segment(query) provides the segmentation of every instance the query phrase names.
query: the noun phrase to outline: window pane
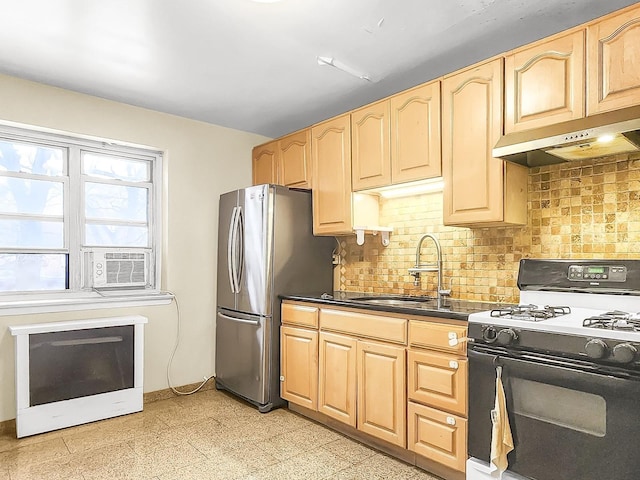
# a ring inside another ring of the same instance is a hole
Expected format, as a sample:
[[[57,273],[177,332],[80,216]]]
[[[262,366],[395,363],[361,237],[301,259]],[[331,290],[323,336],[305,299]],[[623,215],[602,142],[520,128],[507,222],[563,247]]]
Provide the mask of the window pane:
[[[85,214],[87,219],[95,219],[118,220],[147,222],[147,197],[148,189],[139,187],[133,187],[85,182]]]
[[[139,226],[106,225],[104,224],[87,224],[85,231],[85,245],[94,246],[111,246],[134,247],[148,247],[148,228]]]
[[[64,206],[63,183],[59,182],[35,180],[22,178],[0,176],[0,213],[13,213],[54,215],[62,217],[64,210]]]
[[[63,254],[0,254],[0,291],[24,291],[47,290],[64,290],[67,286],[67,255]]]
[[[64,158],[62,148],[48,147],[32,144],[20,143],[3,140],[0,143],[0,170],[5,171],[57,176],[62,175]]]
[[[145,182],[150,181],[150,163],[145,161],[135,160],[120,157],[84,152],[82,157],[83,159],[83,173],[90,176],[102,178],[114,179],[118,179],[135,182]]]
[[[0,247],[11,248],[64,248],[64,236],[63,221],[50,221],[26,220],[7,219],[0,219]]]

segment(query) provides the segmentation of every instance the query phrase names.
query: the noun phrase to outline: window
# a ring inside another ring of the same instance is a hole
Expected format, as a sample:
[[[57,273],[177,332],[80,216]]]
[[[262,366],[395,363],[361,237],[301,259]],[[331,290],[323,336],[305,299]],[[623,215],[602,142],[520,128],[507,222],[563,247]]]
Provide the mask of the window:
[[[0,127],[0,295],[9,293],[78,292],[105,289],[141,288],[154,289],[159,286],[160,212],[161,154],[156,151],[27,130]]]

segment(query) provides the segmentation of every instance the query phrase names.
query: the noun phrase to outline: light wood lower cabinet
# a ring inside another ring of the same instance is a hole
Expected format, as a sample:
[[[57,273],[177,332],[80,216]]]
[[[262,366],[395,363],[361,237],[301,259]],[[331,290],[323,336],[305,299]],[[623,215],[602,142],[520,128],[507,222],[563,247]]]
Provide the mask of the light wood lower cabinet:
[[[427,462],[439,475],[451,480],[464,478],[466,456],[467,388],[466,325],[460,322],[424,317],[406,318],[400,315],[308,303],[285,301],[282,306],[281,353],[282,397],[292,404],[306,408],[297,411],[329,425],[333,428],[412,463]]]
[[[407,410],[408,420],[408,449],[426,458],[457,471],[464,471],[467,458],[467,420],[461,417],[443,412],[439,410],[409,401]]]
[[[465,472],[467,452],[468,370],[468,361],[466,357],[466,345],[467,329],[466,325],[442,323],[434,321],[422,321],[410,320],[409,325],[408,376],[407,380],[408,400],[407,409],[408,449],[423,457],[460,472]]]
[[[320,332],[319,389],[319,400],[318,411],[326,415],[353,427],[356,427],[356,340],[350,337]]]
[[[318,388],[318,332],[313,330],[286,326],[281,326],[281,398],[313,410],[317,410]]]
[[[406,398],[405,381],[406,373],[405,348],[362,341],[358,341],[357,346],[358,398],[357,405],[358,429],[373,436],[402,447],[406,447],[405,412]]]
[[[407,381],[408,399],[424,403],[454,413],[465,416],[467,415],[467,393],[468,361],[464,358],[439,352],[412,350],[407,351],[408,359],[408,376]]]

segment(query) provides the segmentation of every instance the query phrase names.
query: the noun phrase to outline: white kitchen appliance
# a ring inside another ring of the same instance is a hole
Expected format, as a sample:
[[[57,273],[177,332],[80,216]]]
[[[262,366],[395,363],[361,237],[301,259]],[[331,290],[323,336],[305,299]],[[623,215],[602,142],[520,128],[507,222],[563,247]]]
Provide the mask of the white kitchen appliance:
[[[525,259],[520,262],[518,285],[521,291],[519,305],[471,314],[469,318],[469,444],[468,480],[481,480],[497,478],[489,463],[491,440],[491,411],[494,407],[496,368],[500,367],[507,400],[507,409],[515,447],[508,456],[509,466],[502,479],[571,480],[632,479],[640,470],[640,458],[635,449],[640,427],[640,260],[541,260]]]

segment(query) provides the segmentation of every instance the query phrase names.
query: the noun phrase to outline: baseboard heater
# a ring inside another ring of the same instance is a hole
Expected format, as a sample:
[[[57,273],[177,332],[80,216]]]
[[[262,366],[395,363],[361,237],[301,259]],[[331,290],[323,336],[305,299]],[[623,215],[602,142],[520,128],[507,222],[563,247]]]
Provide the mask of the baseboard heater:
[[[140,411],[143,407],[143,344],[144,324],[148,321],[145,316],[127,316],[10,326],[10,331],[15,339],[16,405],[16,429],[18,438]]]

